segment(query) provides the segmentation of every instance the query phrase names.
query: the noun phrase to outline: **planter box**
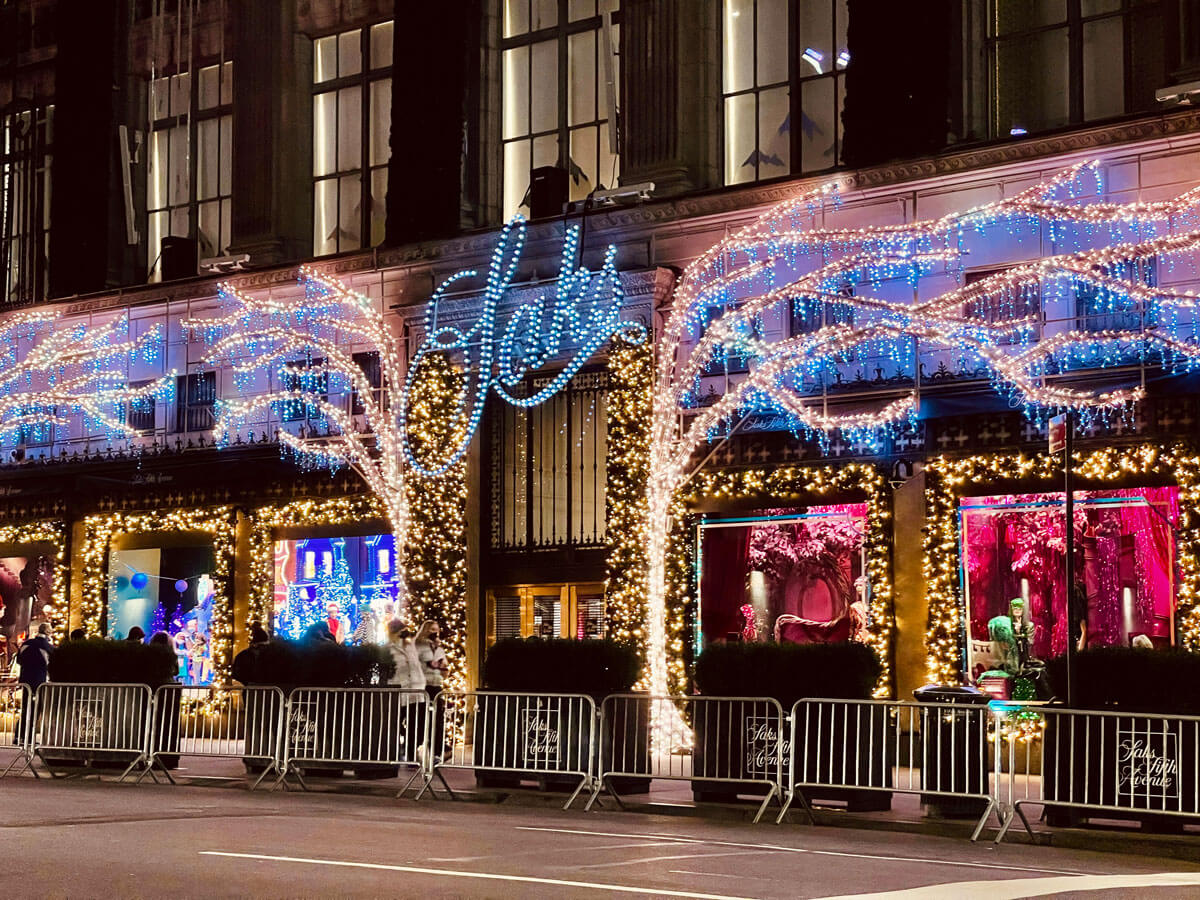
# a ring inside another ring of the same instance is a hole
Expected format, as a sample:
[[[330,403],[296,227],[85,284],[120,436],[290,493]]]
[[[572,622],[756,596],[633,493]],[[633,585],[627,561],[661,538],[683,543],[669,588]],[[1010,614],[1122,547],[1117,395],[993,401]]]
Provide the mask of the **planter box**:
[[[1128,812],[1128,817],[1155,827],[1163,825],[1165,817],[1154,815],[1161,812],[1199,814],[1197,761],[1200,751],[1196,726],[1193,722],[1151,718],[1136,715],[1106,716],[1067,715],[1047,714],[1042,753],[1042,791],[1047,804],[1072,803],[1111,807]],[[1110,819],[1123,813],[1047,808],[1051,818],[1062,823],[1091,815]]]

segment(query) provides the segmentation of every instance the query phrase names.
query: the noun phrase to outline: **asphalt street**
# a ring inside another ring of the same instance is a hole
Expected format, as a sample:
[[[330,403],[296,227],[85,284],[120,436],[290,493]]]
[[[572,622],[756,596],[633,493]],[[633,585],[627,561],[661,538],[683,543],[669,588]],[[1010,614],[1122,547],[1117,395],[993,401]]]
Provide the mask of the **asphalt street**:
[[[999,846],[956,839],[849,829],[720,823],[688,818],[609,811],[587,813],[472,802],[392,800],[381,796],[257,792],[201,786],[134,785],[91,780],[51,781],[25,777],[0,779],[0,821],[9,873],[2,890],[6,897],[280,897],[547,898],[551,897],[816,898],[856,896],[872,898],[1200,897],[1200,846],[1196,863],[1012,844]]]

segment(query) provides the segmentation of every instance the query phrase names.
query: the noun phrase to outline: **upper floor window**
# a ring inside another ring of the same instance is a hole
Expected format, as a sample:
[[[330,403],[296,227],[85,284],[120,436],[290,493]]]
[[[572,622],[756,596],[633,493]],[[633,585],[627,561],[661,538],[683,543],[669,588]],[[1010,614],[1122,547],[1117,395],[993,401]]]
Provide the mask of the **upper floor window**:
[[[1153,306],[1143,310],[1138,301],[1089,283],[1077,282],[1075,289],[1076,316],[1080,330],[1096,332],[1113,331],[1138,332],[1144,327],[1158,323]],[[1157,260],[1154,256],[1123,261],[1102,270],[1109,276],[1152,287],[1158,284]]]
[[[22,305],[36,302],[46,297],[50,218],[50,177],[54,106],[32,108],[0,116],[0,305]]]
[[[988,85],[991,135],[996,138],[1033,132],[1157,108],[1154,91],[1166,84],[1179,48],[1174,33],[1178,5],[1160,0],[987,0],[984,63]]]
[[[849,64],[846,36],[847,19],[846,0],[723,0],[722,82],[724,126],[724,177],[727,185],[792,174],[826,170],[839,164],[845,67]]]
[[[502,38],[503,98],[503,211],[506,218],[518,212],[530,213],[531,172],[542,167],[559,167],[568,173],[568,200],[580,200],[599,188],[616,185],[620,167],[610,118],[619,94],[618,69],[611,49],[616,46],[618,24],[609,35],[603,29],[603,13],[617,13],[620,0],[505,0]]]
[[[160,257],[163,238],[171,236],[196,239],[198,259],[223,255],[229,246],[232,196],[232,62],[227,61],[151,80],[149,96],[149,135],[147,201],[148,225],[147,264],[150,281],[162,278]]]
[[[1036,339],[1040,329],[1042,313],[1042,301],[1040,287],[1036,282],[1016,288],[987,294],[968,302],[963,315],[991,325],[1000,325],[1026,319],[1026,324],[1013,327],[995,337],[997,345],[1011,345],[1023,343]],[[992,268],[964,273],[963,286],[969,286],[1010,269],[1012,265]]]
[[[393,23],[388,21],[314,40],[313,101],[314,255],[325,255],[380,244],[385,234],[390,144],[393,43]]]
[[[211,431],[215,423],[215,406],[217,398],[217,373],[212,370],[177,376],[176,432],[185,433]]]

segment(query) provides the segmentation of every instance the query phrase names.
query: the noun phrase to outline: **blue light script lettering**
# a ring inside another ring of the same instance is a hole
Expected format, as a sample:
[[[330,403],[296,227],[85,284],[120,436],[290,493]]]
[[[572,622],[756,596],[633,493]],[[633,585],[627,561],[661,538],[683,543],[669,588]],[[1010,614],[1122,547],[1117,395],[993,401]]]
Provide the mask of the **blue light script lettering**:
[[[621,333],[638,345],[646,340],[646,330],[640,323],[620,320],[622,292],[615,265],[616,247],[609,244],[602,267],[597,273],[576,266],[580,237],[579,226],[569,227],[563,244],[559,274],[549,308],[545,294],[515,309],[499,338],[498,308],[516,273],[528,230],[523,216],[516,216],[505,225],[491,259],[480,315],[467,330],[438,323],[439,304],[454,283],[477,275],[475,270],[462,271],[443,281],[431,297],[425,319],[425,338],[412,359],[398,404],[397,415],[404,455],[410,467],[421,476],[441,475],[462,458],[481,421],[487,398],[493,392],[505,402],[525,408],[536,406],[556,394],[609,339]],[[466,424],[461,438],[444,459],[431,466],[418,461],[412,451],[407,419],[411,392],[425,359],[433,353],[462,354],[467,379],[454,416]],[[512,391],[529,373],[546,365],[570,346],[575,350],[563,369],[546,385],[529,397],[514,396]]]

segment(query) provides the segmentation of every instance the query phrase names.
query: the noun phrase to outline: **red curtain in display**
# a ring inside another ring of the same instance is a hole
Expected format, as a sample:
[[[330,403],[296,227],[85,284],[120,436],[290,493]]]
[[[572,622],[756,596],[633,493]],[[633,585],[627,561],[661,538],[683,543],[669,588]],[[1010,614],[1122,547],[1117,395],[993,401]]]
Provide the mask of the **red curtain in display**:
[[[800,643],[842,641],[858,637],[866,623],[865,581],[862,577],[862,550],[866,524],[866,505],[861,503],[764,512],[774,518],[739,525],[707,525],[701,529],[701,630],[705,643],[724,640],[775,640]]]
[[[1088,646],[1128,646],[1137,635],[1145,635],[1156,646],[1170,645],[1174,598],[1174,526],[1178,519],[1178,487],[1078,492],[1074,522],[1077,584],[1087,595]],[[1012,598],[1024,598],[1034,632],[1030,652],[1040,660],[1064,654],[1068,637],[1065,576],[1065,521],[1063,493],[965,498],[962,502],[962,547],[968,601],[973,676],[988,667],[989,622],[994,616],[1007,615]]]

